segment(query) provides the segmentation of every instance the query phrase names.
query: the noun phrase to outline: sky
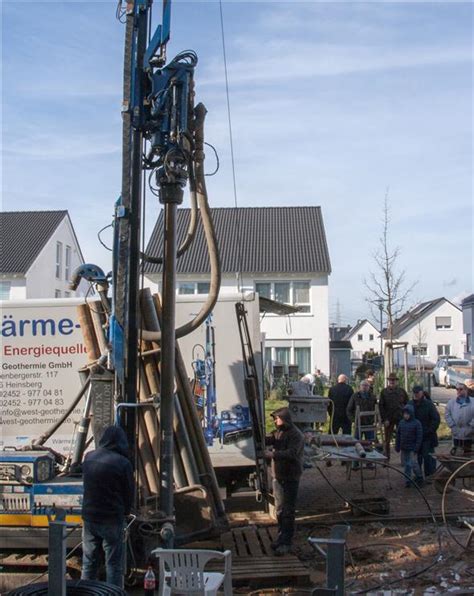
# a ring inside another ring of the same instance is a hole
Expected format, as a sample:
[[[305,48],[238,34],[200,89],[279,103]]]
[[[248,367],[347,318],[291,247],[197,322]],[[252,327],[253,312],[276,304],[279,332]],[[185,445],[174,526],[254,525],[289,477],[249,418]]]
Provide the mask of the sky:
[[[407,287],[416,282],[407,305],[439,297],[458,298],[473,292],[473,125],[472,112],[473,4],[451,2],[222,2],[237,190],[234,196],[219,2],[173,1],[168,59],[185,49],[194,49],[200,58],[195,75],[197,100],[207,105],[206,140],[216,147],[221,165],[217,174],[206,179],[211,207],[321,205],[332,264],[330,280],[330,322],[347,324],[372,315],[366,302],[372,298],[363,282],[375,268],[374,257],[382,230],[384,196],[388,194],[390,208],[389,245],[401,248],[396,268],[406,273]],[[111,269],[111,255],[98,241],[97,232],[112,221],[114,203],[120,193],[122,76],[124,25],[115,19],[116,2],[27,2],[2,0],[2,211],[68,209],[86,261]],[[156,198],[147,193],[146,230],[149,235],[161,208]],[[155,0],[153,20],[159,23],[162,3]],[[214,170],[215,160],[210,150],[207,156],[208,171]],[[110,245],[110,232],[101,236]]]

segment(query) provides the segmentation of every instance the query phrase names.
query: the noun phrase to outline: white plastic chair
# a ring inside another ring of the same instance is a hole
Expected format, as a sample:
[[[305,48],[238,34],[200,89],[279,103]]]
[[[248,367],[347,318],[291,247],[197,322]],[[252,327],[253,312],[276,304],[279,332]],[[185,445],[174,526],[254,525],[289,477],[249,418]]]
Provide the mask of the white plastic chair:
[[[217,596],[218,590],[223,585],[224,596],[232,596],[231,557],[231,551],[227,550],[223,552],[211,550],[185,549],[167,549],[158,548],[151,551],[159,560],[159,596],[166,596],[174,594],[192,594],[196,596]],[[204,569],[209,560],[217,558],[224,559],[224,573],[214,572],[205,572]]]

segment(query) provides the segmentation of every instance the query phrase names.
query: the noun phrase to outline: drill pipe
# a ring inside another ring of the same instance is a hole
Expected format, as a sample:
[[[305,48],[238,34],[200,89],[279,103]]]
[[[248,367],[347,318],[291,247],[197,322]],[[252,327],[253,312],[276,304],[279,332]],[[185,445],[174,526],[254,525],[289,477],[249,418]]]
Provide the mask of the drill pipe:
[[[200,422],[198,418],[191,389],[188,380],[186,368],[178,344],[176,350],[176,378],[178,386],[178,390],[177,394],[182,408],[188,434],[191,440],[196,446],[194,453],[198,467],[200,482],[208,491],[213,497],[213,502],[216,516],[221,523],[227,524],[227,520],[214,469],[210,457]],[[161,305],[159,296],[155,294],[153,298],[158,319],[159,321],[161,317]]]
[[[179,394],[174,401],[174,408],[173,425],[175,441],[175,455],[181,458],[183,467],[186,475],[186,481],[185,485],[190,485],[199,484],[199,476],[198,467],[195,458],[195,449],[186,430],[186,424],[180,404]],[[159,330],[159,323],[154,303],[149,290],[145,289],[140,294],[140,301],[142,317],[148,329]],[[156,354],[150,354],[143,358],[144,363],[157,358]],[[154,342],[142,342],[153,349],[159,348],[158,344]],[[153,367],[155,372],[157,367]]]
[[[97,341],[92,319],[90,309],[88,304],[82,304],[77,306],[77,312],[85,346],[87,351],[87,358],[90,363],[96,360],[100,357],[100,349]]]

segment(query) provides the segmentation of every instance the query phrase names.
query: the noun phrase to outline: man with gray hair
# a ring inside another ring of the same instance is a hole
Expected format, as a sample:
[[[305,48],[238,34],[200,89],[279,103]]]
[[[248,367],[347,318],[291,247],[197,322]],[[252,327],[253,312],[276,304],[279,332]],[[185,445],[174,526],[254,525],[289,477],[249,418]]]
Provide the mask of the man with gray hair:
[[[343,434],[351,434],[351,421],[346,412],[349,401],[353,394],[353,389],[347,382],[347,376],[344,374],[340,374],[337,379],[337,383],[330,388],[328,396],[332,404],[330,407],[329,413],[331,418],[331,432],[334,434],[338,434],[340,428]]]
[[[468,394],[467,386],[462,383],[457,383],[456,388],[457,396],[450,399],[445,408],[445,419],[452,432],[454,450],[455,449],[462,446],[464,455],[470,455],[472,451],[472,446],[474,438],[474,398],[471,398]]]

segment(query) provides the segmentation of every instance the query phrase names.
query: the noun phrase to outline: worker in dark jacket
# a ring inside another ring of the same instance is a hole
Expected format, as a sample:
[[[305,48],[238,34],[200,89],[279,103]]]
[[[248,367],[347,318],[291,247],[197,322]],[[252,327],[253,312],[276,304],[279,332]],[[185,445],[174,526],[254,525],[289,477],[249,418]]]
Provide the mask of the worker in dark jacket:
[[[405,390],[398,386],[398,376],[394,373],[390,373],[387,379],[388,385],[381,392],[379,399],[379,406],[381,418],[384,426],[385,435],[384,440],[384,455],[390,460],[390,444],[394,431],[402,417],[402,412],[404,407],[408,402],[408,396]]]
[[[337,434],[341,428],[343,434],[351,434],[351,420],[348,418],[346,410],[350,399],[353,394],[353,389],[347,382],[347,378],[345,374],[340,374],[337,380],[337,384],[330,388],[328,396],[332,403],[332,408],[329,412],[331,416],[331,430],[333,434]]]
[[[276,428],[271,434],[266,436],[266,446],[271,448],[265,451],[266,458],[271,460],[273,480],[273,491],[278,524],[278,536],[272,547],[276,555],[281,555],[289,553],[295,528],[295,513],[299,482],[303,469],[303,459],[304,441],[302,432],[293,424],[289,409],[285,407],[275,410],[272,414]]]
[[[361,416],[360,425],[363,426],[375,426],[374,414],[377,402],[375,396],[370,393],[370,383],[366,380],[362,380],[359,385],[359,391],[353,394],[350,399],[346,410],[346,414],[350,420],[356,420],[356,413],[358,407],[360,412],[371,412],[371,416]],[[375,439],[375,433],[371,430],[360,433],[357,424],[353,435],[358,439],[365,439],[371,441]]]
[[[407,404],[402,411],[402,418],[398,424],[396,438],[396,444],[395,448],[397,452],[401,452],[401,462],[404,467],[404,472],[406,476],[406,487],[411,487],[412,472],[415,472],[415,479],[419,487],[423,482],[423,478],[420,466],[418,462],[417,455],[420,449],[422,443],[423,431],[420,421],[415,418],[413,404]]]
[[[130,514],[133,499],[134,483],[132,465],[128,458],[128,447],[126,433],[119,426],[109,426],[105,430],[99,442],[99,448],[86,455],[82,466],[84,490],[82,513],[83,523],[83,556],[82,579],[96,580],[97,576],[100,548],[104,548],[106,567],[106,582],[121,587],[123,583],[123,546],[125,517]]]
[[[413,392],[413,400],[409,403],[413,405],[415,418],[420,421],[423,431],[423,437],[421,446],[418,452],[418,462],[420,466],[423,466],[425,479],[432,475],[436,469],[436,461],[432,455],[438,443],[437,431],[440,424],[440,416],[436,407],[430,398],[426,398],[426,393],[421,385],[415,385],[412,390]]]

